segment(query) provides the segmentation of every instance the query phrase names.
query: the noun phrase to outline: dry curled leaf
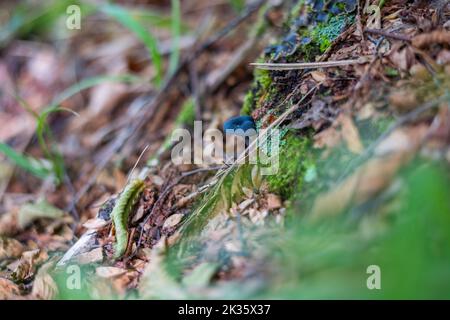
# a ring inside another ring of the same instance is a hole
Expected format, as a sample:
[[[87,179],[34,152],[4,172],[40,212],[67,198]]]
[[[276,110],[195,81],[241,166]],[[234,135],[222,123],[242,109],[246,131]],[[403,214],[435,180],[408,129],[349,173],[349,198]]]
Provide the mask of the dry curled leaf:
[[[416,60],[415,55],[413,49],[408,46],[404,47],[401,46],[401,44],[395,44],[392,48],[389,54],[389,59],[397,69],[405,71],[408,71],[412,65],[413,66],[416,62]]]
[[[22,253],[24,249],[23,245],[18,241],[17,240],[5,237],[0,237],[0,261],[4,259],[16,258],[19,257]]]
[[[13,282],[7,279],[0,277],[0,300],[8,300],[15,299],[20,296],[20,290],[18,286]]]
[[[48,254],[44,251],[40,249],[36,249],[29,251],[23,252],[21,257],[12,275],[15,280],[22,281],[31,278],[35,272],[37,267],[48,259]]]
[[[327,76],[324,72],[318,71],[312,71],[311,74],[311,76],[316,82],[321,83],[325,82],[326,78],[327,80]]]
[[[19,229],[17,219],[17,211],[11,211],[0,215],[0,236],[11,236],[15,234]]]
[[[50,270],[54,267],[55,261],[50,261],[43,265],[39,270],[34,280],[33,285],[32,292],[31,294],[33,298],[38,299],[47,300],[51,300],[56,298],[58,294],[58,288],[56,283],[53,279],[51,275],[49,274]]]
[[[76,257],[76,261],[80,264],[88,264],[98,262],[102,262],[103,260],[103,250],[100,246],[88,252],[82,253],[77,256]]]
[[[176,226],[180,223],[184,216],[185,215],[178,213],[180,214],[174,214],[168,217],[165,221],[163,227],[163,229],[168,229],[172,228]]]
[[[351,117],[342,113],[341,113],[337,120],[338,120],[341,125],[341,130],[343,139],[344,139],[349,150],[354,153],[359,154],[363,151],[364,148],[361,141],[358,130],[353,121]]]

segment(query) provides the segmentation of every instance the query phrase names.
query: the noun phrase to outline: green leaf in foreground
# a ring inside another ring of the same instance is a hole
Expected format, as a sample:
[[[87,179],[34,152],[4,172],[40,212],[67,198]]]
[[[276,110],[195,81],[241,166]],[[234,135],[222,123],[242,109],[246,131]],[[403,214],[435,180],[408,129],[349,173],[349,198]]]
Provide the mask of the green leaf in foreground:
[[[130,212],[139,199],[140,196],[145,186],[144,181],[137,179],[128,184],[118,199],[111,213],[116,233],[116,250],[115,257],[118,258],[122,256],[125,252],[127,248],[128,238],[128,219]]]
[[[0,142],[0,153],[2,153],[10,159],[14,164],[27,171],[39,178],[46,178],[50,174],[50,170],[46,167],[39,161],[35,159],[25,156],[19,153],[10,147],[6,144]]]
[[[143,83],[144,81],[142,78],[128,74],[112,76],[107,75],[97,76],[84,79],[81,81],[73,85],[66,89],[55,98],[54,98],[52,102],[52,106],[56,106],[60,104],[65,100],[76,94],[83,90],[88,89],[103,83],[107,82],[130,83]]]

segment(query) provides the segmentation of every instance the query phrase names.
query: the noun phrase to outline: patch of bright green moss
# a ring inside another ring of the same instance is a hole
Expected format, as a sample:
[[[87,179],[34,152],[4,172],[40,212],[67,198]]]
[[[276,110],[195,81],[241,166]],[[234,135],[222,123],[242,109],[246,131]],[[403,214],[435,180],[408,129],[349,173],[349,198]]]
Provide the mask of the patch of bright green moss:
[[[254,102],[254,94],[252,90],[249,90],[246,95],[245,95],[243,104],[240,112],[242,116],[243,115],[251,115],[252,109],[253,108],[252,105]]]
[[[270,73],[270,71],[261,69],[254,69],[254,83],[253,85],[245,96],[243,105],[241,109],[241,115],[250,115],[252,111],[258,108],[257,103],[260,98],[265,94],[270,92],[271,88],[272,80]],[[258,59],[258,62],[263,62],[263,59]]]
[[[330,17],[329,22],[318,24],[311,32],[311,36],[313,40],[319,47],[321,52],[325,51],[329,48],[331,44],[341,33],[344,27],[348,24],[353,22],[354,18],[353,16],[341,15]]]
[[[299,137],[289,132],[282,140],[280,144],[279,167],[277,174],[267,176],[266,178],[270,191],[279,194],[285,199],[291,198],[295,191],[300,190],[300,188],[303,183],[303,176],[306,171],[311,165],[311,157],[309,153],[310,147],[310,139],[307,137]]]

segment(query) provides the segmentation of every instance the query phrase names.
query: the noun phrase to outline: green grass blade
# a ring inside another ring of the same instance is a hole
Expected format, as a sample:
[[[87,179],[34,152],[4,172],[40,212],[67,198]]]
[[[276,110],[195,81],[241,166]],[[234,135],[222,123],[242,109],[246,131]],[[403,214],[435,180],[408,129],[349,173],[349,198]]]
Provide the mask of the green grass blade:
[[[77,93],[81,91],[98,85],[107,82],[130,83],[143,83],[144,81],[142,78],[131,75],[127,75],[111,76],[105,75],[107,76],[97,76],[84,79],[77,83],[66,89],[53,100],[51,104],[54,107],[59,105],[65,100],[69,98]]]
[[[106,5],[101,7],[101,11],[111,17],[115,19],[131,31],[144,43],[148,50],[151,58],[154,64],[156,69],[156,73],[155,82],[158,86],[161,84],[163,71],[162,60],[160,52],[159,52],[157,39],[143,26],[134,18],[128,10],[120,6],[116,5]]]
[[[175,71],[178,65],[180,54],[180,45],[181,23],[181,19],[180,0],[171,0],[172,14],[172,24],[171,28],[172,34],[172,50],[169,63],[169,75],[172,75]]]
[[[44,109],[39,115],[18,95],[13,95],[23,108],[33,115],[36,120],[36,134],[39,145],[45,157],[52,162],[53,169],[53,173],[59,183],[63,181],[65,170],[65,165],[62,155],[55,149],[51,150],[48,145],[48,141],[54,141],[52,132],[47,122],[48,116],[55,112],[66,111],[79,115],[72,110],[59,107],[62,102],[80,91],[84,90],[106,82],[135,83],[144,82],[141,78],[130,75],[121,75],[117,76],[100,76],[88,78],[81,81],[66,89],[53,100],[51,104]],[[44,172],[32,164],[27,157],[22,156],[4,144],[1,151],[6,154],[9,158],[19,166],[32,173],[36,176],[42,178],[46,177],[50,172],[47,168]]]
[[[50,173],[48,169],[44,167],[39,165],[37,160],[33,161],[29,158],[19,153],[10,147],[6,144],[0,142],[0,153],[2,153],[14,163],[14,164],[27,171],[39,178],[43,178],[47,177]]]
[[[162,28],[170,30],[172,24],[170,16],[166,16],[161,12],[156,11],[142,10],[142,8],[136,9],[131,8],[127,10],[138,22],[144,25],[148,24],[155,27]]]
[[[230,4],[235,11],[239,13],[242,12],[245,7],[245,1],[241,0],[230,0]]]

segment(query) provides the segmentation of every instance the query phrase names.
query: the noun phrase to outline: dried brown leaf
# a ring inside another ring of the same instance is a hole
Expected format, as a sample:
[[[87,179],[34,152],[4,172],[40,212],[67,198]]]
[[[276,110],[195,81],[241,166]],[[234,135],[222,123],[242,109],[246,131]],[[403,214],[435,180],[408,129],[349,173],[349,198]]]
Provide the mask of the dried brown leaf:
[[[39,270],[34,280],[33,285],[32,292],[31,294],[33,298],[45,300],[51,300],[56,298],[58,294],[58,288],[56,283],[53,279],[51,275],[49,274],[50,270],[54,267],[55,261],[50,261],[42,266]]]
[[[7,279],[0,277],[0,300],[7,300],[16,299],[19,295],[20,297],[20,290],[18,286],[13,282]]]
[[[178,225],[182,220],[184,216],[184,215],[180,213],[178,214],[174,214],[168,217],[165,221],[163,227],[163,229],[169,229],[174,227]]]
[[[327,80],[327,76],[324,72],[320,71],[312,71],[311,74],[311,76],[316,82],[321,83],[325,82],[326,78]]]
[[[269,210],[278,209],[282,207],[282,205],[281,198],[278,196],[274,194],[268,194],[267,197],[267,206]]]
[[[44,251],[40,249],[36,249],[29,251],[23,252],[21,257],[12,275],[16,280],[21,281],[31,278],[35,272],[37,267],[48,259],[48,254]]]
[[[361,141],[358,130],[355,125],[351,117],[341,112],[337,120],[341,125],[341,130],[343,138],[344,139],[349,150],[356,154],[360,154],[364,148]]]
[[[4,259],[16,258],[20,256],[24,250],[24,248],[22,244],[18,241],[17,240],[5,237],[0,237],[0,261]]]
[[[92,250],[88,252],[80,254],[76,257],[77,262],[80,264],[89,264],[97,262],[102,262],[103,260],[103,249],[100,247],[97,248]]]

